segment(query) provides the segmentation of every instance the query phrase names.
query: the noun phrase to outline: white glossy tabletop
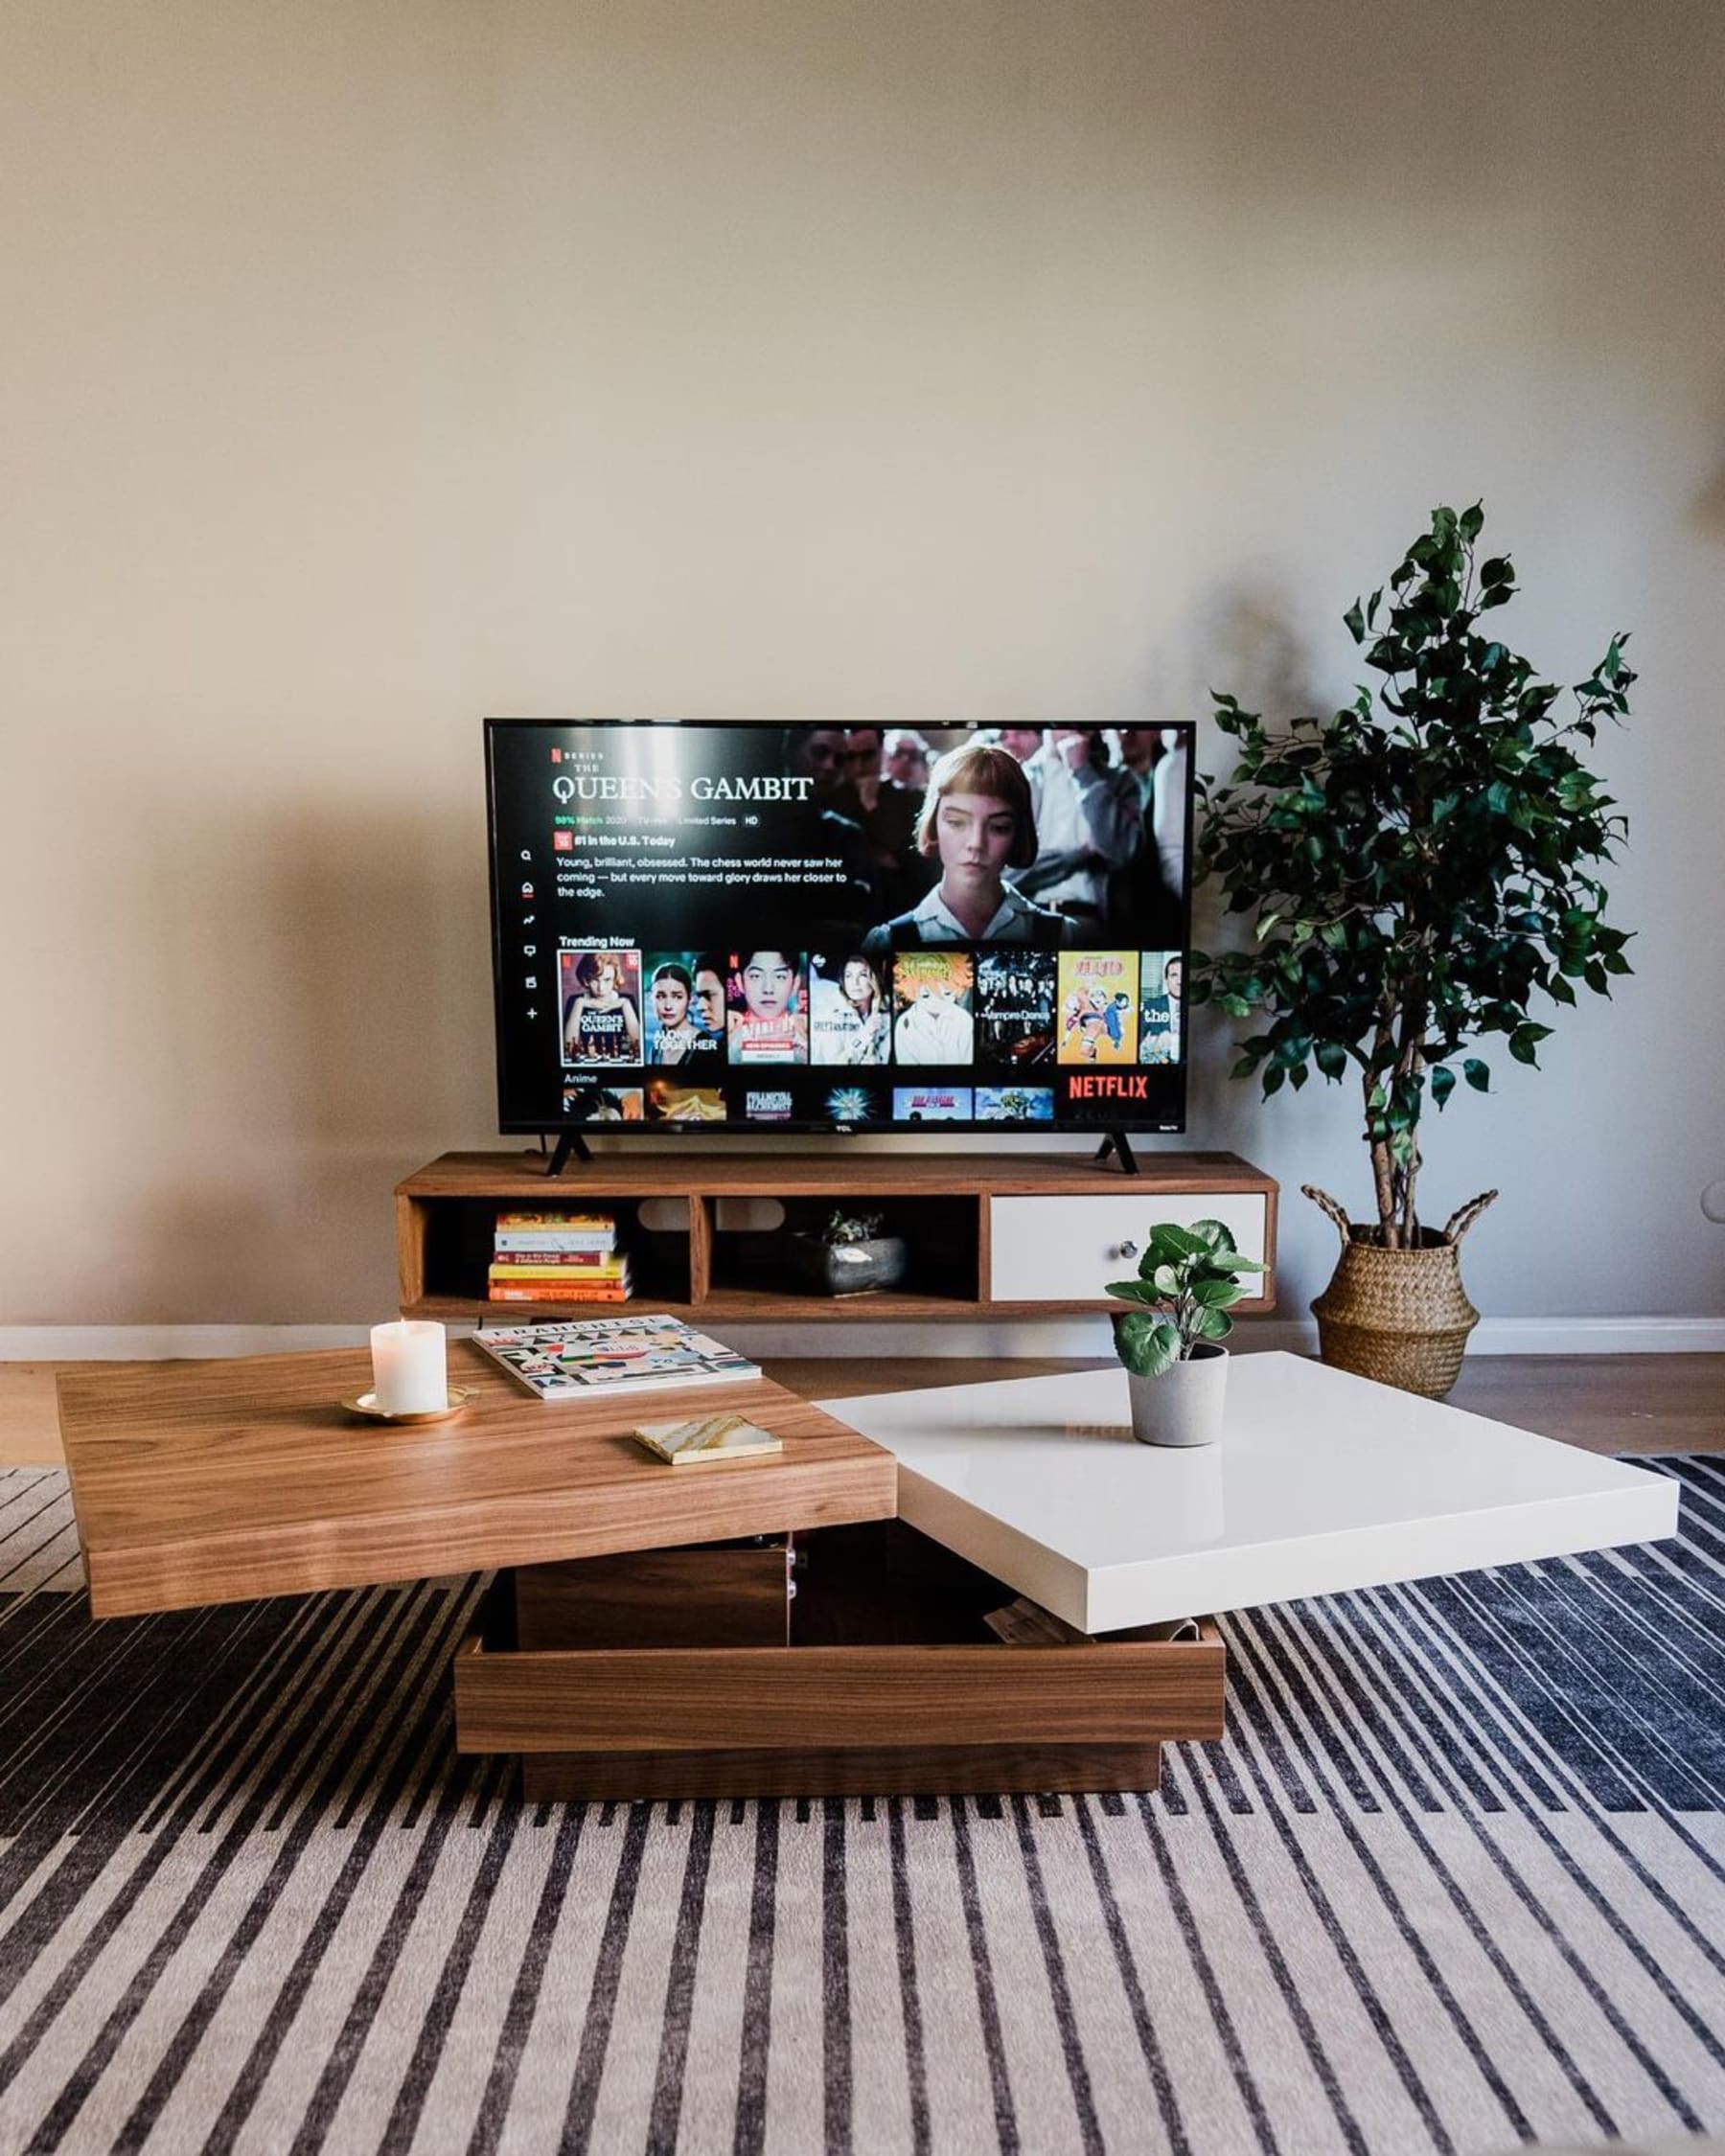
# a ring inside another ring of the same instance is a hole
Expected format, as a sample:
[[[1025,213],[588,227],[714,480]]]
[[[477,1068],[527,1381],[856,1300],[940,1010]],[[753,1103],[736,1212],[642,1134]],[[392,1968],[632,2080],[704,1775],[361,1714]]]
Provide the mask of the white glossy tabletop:
[[[899,1516],[1087,1632],[1660,1538],[1675,1531],[1679,1492],[1670,1479],[1281,1353],[1237,1354],[1230,1361],[1225,1437],[1218,1447],[1184,1452],[1138,1445],[1131,1436],[1125,1374],[1116,1369],[820,1402],[826,1411],[893,1451],[900,1462]]]

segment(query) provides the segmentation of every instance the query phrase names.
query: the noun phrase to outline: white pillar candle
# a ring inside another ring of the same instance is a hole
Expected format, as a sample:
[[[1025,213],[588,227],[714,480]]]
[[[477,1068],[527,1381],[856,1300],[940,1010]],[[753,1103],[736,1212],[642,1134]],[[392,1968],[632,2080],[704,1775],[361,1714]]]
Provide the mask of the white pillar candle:
[[[398,1320],[372,1327],[371,1336],[375,1403],[380,1411],[390,1413],[423,1413],[442,1411],[448,1406],[445,1327],[441,1322]]]

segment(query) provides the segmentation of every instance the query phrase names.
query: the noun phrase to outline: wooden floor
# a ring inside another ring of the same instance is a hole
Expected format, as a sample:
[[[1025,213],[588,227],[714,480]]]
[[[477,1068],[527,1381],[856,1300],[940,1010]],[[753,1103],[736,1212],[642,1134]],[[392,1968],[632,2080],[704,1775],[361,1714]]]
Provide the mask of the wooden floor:
[[[1452,1404],[1553,1437],[1605,1453],[1725,1452],[1725,1355],[1647,1355],[1638,1356],[1479,1358],[1467,1364]],[[889,1389],[968,1383],[1096,1366],[1094,1363],[966,1358],[903,1360],[896,1363],[840,1359],[775,1360],[765,1365],[767,1374],[806,1396],[833,1398]],[[0,1467],[57,1464],[61,1457],[54,1393],[56,1364],[0,1364]]]

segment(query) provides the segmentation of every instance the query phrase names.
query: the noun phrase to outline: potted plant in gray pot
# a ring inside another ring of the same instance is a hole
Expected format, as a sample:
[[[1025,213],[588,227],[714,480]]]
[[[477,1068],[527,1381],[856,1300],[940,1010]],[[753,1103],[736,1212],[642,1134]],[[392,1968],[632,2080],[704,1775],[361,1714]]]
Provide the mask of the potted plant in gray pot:
[[[1185,1447],[1212,1444],[1221,1436],[1228,1356],[1221,1343],[1233,1329],[1228,1310],[1247,1293],[1241,1274],[1263,1272],[1264,1266],[1240,1254],[1230,1230],[1221,1222],[1206,1219],[1185,1227],[1164,1222],[1151,1228],[1136,1279],[1109,1284],[1106,1293],[1132,1307],[1113,1315],[1116,1350],[1128,1375],[1134,1434],[1142,1443]]]
[[[1197,860],[1252,929],[1247,949],[1193,958],[1190,999],[1271,1022],[1241,1042],[1235,1078],[1260,1074],[1265,1097],[1308,1080],[1358,1078],[1373,1190],[1373,1218],[1354,1223],[1334,1200],[1305,1186],[1338,1227],[1343,1248],[1335,1277],[1315,1303],[1324,1362],[1437,1398],[1453,1387],[1476,1313],[1460,1283],[1458,1245],[1495,1191],[1460,1207],[1441,1229],[1422,1225],[1416,1199],[1428,1106],[1441,1110],[1459,1085],[1487,1092],[1490,1069],[1476,1044],[1500,1036],[1512,1059],[1532,1066],[1551,1028],[1533,1016],[1541,998],[1566,1007],[1629,971],[1626,933],[1605,922],[1606,890],[1595,872],[1623,834],[1624,820],[1576,750],[1593,745],[1600,722],[1623,719],[1634,676],[1619,632],[1565,710],[1562,692],[1482,625],[1517,588],[1508,556],[1482,556],[1483,510],[1439,508],[1382,588],[1343,617],[1378,684],[1338,711],[1273,726],[1228,696],[1215,697],[1215,723],[1240,749],[1228,784],[1199,783],[1206,809]]]

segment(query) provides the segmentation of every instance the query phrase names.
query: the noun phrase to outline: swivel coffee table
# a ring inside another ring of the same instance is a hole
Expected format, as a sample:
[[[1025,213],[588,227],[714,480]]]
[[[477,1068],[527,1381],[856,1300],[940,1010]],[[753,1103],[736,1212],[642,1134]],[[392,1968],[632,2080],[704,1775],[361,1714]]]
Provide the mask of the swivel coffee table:
[[[627,1439],[639,1401],[548,1408],[521,1394],[467,1342],[455,1345],[450,1374],[476,1396],[461,1421],[393,1431],[345,1421],[335,1403],[366,1382],[364,1356],[341,1353],[74,1375],[61,1382],[62,1427],[96,1617],[501,1567],[488,1619],[454,1658],[455,1739],[462,1751],[519,1754],[530,1799],[1149,1789],[1164,1740],[1221,1733],[1225,1654],[1212,1624],[1189,1640],[1155,1636],[1162,1619],[1659,1538],[1675,1531],[1678,1493],[1669,1479],[1280,1354],[1234,1359],[1225,1442],[1206,1455],[1162,1453],[1133,1443],[1117,1369],[808,1404],[770,1382],[678,1391],[679,1412],[737,1407],[783,1436],[782,1456],[710,1468],[666,1469]],[[1061,1644],[1003,1644],[982,1620],[1021,1594],[1090,1637]]]

